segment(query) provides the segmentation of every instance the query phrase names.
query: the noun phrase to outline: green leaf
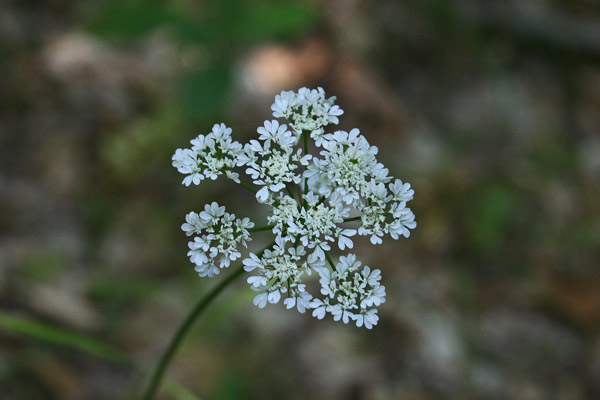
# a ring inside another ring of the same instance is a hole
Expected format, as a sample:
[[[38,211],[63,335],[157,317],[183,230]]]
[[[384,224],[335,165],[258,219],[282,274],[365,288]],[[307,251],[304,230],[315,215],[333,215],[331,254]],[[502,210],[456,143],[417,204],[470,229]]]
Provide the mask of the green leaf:
[[[470,228],[477,246],[488,251],[498,246],[501,241],[506,238],[508,234],[507,230],[512,220],[512,214],[516,211],[518,204],[518,200],[514,192],[508,187],[500,185],[494,185],[486,187],[478,197],[473,207],[470,219]]]
[[[182,99],[184,108],[189,117],[197,119],[202,119],[211,116],[224,108],[231,83],[231,70],[227,64],[223,63],[213,65],[206,69],[191,74],[183,79],[181,99]]]
[[[164,388],[164,391],[172,396],[176,400],[199,400],[199,397],[195,396],[192,392],[180,384],[172,380],[168,380]]]
[[[157,2],[127,1],[118,2],[113,1],[102,7],[89,25],[89,29],[93,32],[101,36],[120,39],[127,41],[138,39],[151,32],[158,27],[176,19],[176,15],[163,3]]]
[[[313,7],[306,3],[300,2],[282,1],[276,2],[264,2],[256,4],[249,8],[245,16],[239,22],[239,26],[232,26],[233,30],[242,41],[251,41],[259,39],[276,39],[288,37],[305,30],[311,26],[316,20],[317,15]]]
[[[213,400],[239,400],[246,399],[247,397],[243,379],[236,373],[232,370],[226,370],[225,374],[222,378],[220,383],[213,397]]]
[[[110,361],[126,364],[130,364],[132,362],[128,356],[115,348],[82,333],[62,328],[55,327],[48,324],[22,317],[15,316],[4,312],[0,312],[0,328],[12,332],[44,341],[61,345],[76,349]]]

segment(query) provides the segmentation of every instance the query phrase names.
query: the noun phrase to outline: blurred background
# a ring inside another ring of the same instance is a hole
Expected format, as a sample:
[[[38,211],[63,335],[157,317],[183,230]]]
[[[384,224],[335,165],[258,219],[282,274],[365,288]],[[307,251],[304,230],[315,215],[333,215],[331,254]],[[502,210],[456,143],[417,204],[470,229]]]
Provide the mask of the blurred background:
[[[251,304],[253,294],[242,281],[226,292],[192,331],[167,373],[160,399],[371,399],[375,400],[478,399],[599,399],[600,391],[600,3],[595,0],[370,0],[257,1],[241,0],[100,0],[5,0],[0,3],[0,399],[125,399],[159,358],[175,330],[197,300],[219,279],[199,279],[186,256],[188,240],[179,229],[186,213],[214,200],[262,225],[268,209],[258,206],[248,192],[224,179],[185,189],[170,159],[175,150],[221,121],[232,127],[235,140],[246,143],[269,113],[274,94],[282,90],[322,86],[345,111],[339,127],[347,130],[356,127],[380,150],[379,158],[395,176],[413,184],[418,227],[409,239],[387,240],[376,248],[359,239],[356,253],[369,266],[382,269],[388,295],[378,327],[370,331],[284,310],[281,304],[260,311]],[[269,234],[256,233],[255,248],[269,240]]]

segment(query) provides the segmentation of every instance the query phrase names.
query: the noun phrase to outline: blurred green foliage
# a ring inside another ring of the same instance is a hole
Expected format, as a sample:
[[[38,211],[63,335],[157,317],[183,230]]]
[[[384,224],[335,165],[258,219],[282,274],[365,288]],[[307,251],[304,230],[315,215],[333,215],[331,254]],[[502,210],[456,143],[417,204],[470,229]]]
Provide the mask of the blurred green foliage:
[[[213,397],[211,397],[215,400],[239,400],[248,399],[247,395],[248,391],[244,386],[244,379],[231,371],[229,371],[222,379]]]
[[[129,357],[120,351],[110,346],[80,332],[54,326],[27,318],[8,314],[4,312],[0,312],[0,328],[25,336],[31,337],[41,341],[57,344],[83,351],[107,360],[120,363],[131,363]]]
[[[58,277],[68,268],[69,262],[66,254],[59,250],[40,249],[38,252],[28,255],[28,257],[24,259],[22,267],[19,271],[19,273],[24,279],[36,281],[50,281]]]
[[[227,96],[229,92],[232,78],[231,63],[216,63],[204,69],[192,72],[184,78],[180,83],[181,94],[180,96],[184,112],[193,119],[200,119],[218,114],[227,100]]]
[[[177,39],[184,43],[201,43],[217,49],[226,42],[236,45],[264,39],[275,40],[288,38],[308,29],[316,21],[316,9],[309,3],[296,0],[269,0],[265,1],[233,0],[214,0],[202,2],[188,1],[161,1],[151,2],[139,0],[113,1],[105,2],[95,10],[87,25],[89,30],[100,36],[127,43],[140,39],[159,28],[164,27],[174,34]]]
[[[551,137],[547,138],[532,151],[530,158],[533,164],[544,174],[549,176],[558,175],[566,175],[571,171],[576,168],[576,152],[571,143],[567,142],[566,138],[560,137]]]
[[[480,193],[475,197],[469,220],[470,230],[472,237],[475,246],[479,247],[482,251],[487,252],[500,245],[506,238],[509,233],[510,224],[514,222],[514,216],[518,203],[515,191],[506,186],[496,184],[492,184],[479,189]]]
[[[93,280],[88,292],[90,299],[101,305],[103,316],[110,321],[111,317],[118,317],[125,311],[129,309],[134,309],[143,301],[148,301],[156,291],[159,285],[155,280],[142,280],[138,277],[130,280],[124,278],[117,273],[111,274],[104,271]]]
[[[190,136],[189,132],[185,132],[181,114],[175,107],[168,106],[158,110],[123,127],[117,134],[106,137],[102,144],[102,158],[111,170],[121,181],[131,184],[142,181],[153,179],[156,172],[163,170],[165,165],[169,165],[169,160],[165,157],[179,144],[179,140],[183,135]],[[138,166],[146,166],[142,169]],[[157,157],[160,153],[161,157]]]
[[[213,0],[204,2],[184,1],[162,1],[150,2],[138,0],[117,1],[111,0],[100,5],[87,17],[86,28],[101,37],[123,44],[131,44],[144,38],[160,29],[166,32],[180,46],[190,51],[194,48],[201,50],[202,59],[186,73],[181,75],[179,86],[179,97],[187,118],[200,121],[219,112],[227,100],[232,81],[232,58],[241,51],[259,41],[287,39],[309,30],[317,21],[316,9],[309,3],[295,0],[272,1],[224,0]]]
[[[170,395],[173,399],[178,400],[199,400],[199,397],[197,397],[190,391],[184,387],[173,380],[168,380],[170,381],[165,382],[164,391]]]

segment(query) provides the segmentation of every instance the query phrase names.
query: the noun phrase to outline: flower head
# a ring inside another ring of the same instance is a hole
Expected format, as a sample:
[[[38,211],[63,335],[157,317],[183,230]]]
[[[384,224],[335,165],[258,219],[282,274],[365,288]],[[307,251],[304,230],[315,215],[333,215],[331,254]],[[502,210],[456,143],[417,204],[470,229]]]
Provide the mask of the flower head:
[[[319,261],[311,258],[305,259],[306,253],[303,246],[294,246],[287,248],[286,243],[279,239],[272,250],[266,250],[261,258],[252,253],[243,262],[245,271],[257,273],[251,276],[247,280],[253,290],[262,292],[254,298],[254,304],[263,309],[267,303],[276,304],[281,298],[282,294],[287,295],[284,304],[289,308],[297,308],[299,312],[304,313],[306,309],[310,308],[310,301],[313,297],[306,290],[306,286],[303,282],[304,277],[311,274],[311,269],[323,265]]]
[[[240,165],[246,165],[246,172],[252,179],[253,183],[262,187],[256,194],[258,201],[262,203],[269,203],[273,200],[273,196],[291,184],[299,184],[303,178],[298,167],[303,165],[307,165],[312,156],[310,155],[302,155],[302,150],[298,149],[295,153],[293,147],[287,145],[287,135],[276,140],[266,139],[262,143],[256,140],[251,140],[244,148],[244,154],[240,158]],[[263,134],[262,137],[267,137],[267,134]],[[271,129],[276,125],[272,124]]]
[[[338,116],[342,115],[344,111],[334,104],[335,96],[326,100],[323,88],[314,89],[300,88],[297,93],[290,91],[284,91],[275,97],[275,101],[271,108],[273,112],[273,116],[286,118],[289,122],[297,138],[304,132],[310,133],[311,137],[315,142],[316,146],[321,146],[323,142],[324,127],[330,124],[339,124]]]
[[[415,193],[409,184],[389,176],[389,171],[377,159],[378,150],[358,130],[326,132],[328,126],[339,122],[338,117],[344,113],[335,103],[335,97],[326,98],[322,88],[314,89],[301,88],[297,92],[285,91],[276,96],[272,109],[274,118],[284,118],[286,123],[269,119],[257,128],[258,137],[243,146],[231,139],[231,129],[222,124],[215,125],[211,133],[195,138],[190,149],[178,149],[173,157],[173,165],[186,176],[182,182],[187,186],[224,175],[254,192],[257,200],[270,208],[266,226],[258,228],[247,218],[239,219],[214,202],[199,213],[189,213],[182,228],[187,235],[195,237],[189,243],[189,256],[200,276],[213,276],[242,256],[238,245],[246,246],[252,232],[271,232],[275,237],[274,245],[257,254],[251,252],[243,260],[244,270],[251,274],[246,280],[257,294],[252,302],[260,308],[283,301],[285,306],[303,312],[312,308],[312,315],[319,319],[330,313],[334,320],[371,328],[378,323],[378,306],[385,302],[385,288],[380,284],[381,273],[361,264],[354,253],[339,257],[338,263],[334,264],[329,252],[354,248],[355,236],[368,236],[372,244],[381,244],[385,235],[395,239],[408,236],[416,226],[415,216],[407,205]],[[321,296],[313,297],[309,279],[317,271]],[[236,168],[244,169],[246,181],[255,185],[256,189],[241,180]],[[318,150],[317,156],[309,153],[309,138]]]
[[[368,141],[360,133],[358,129],[354,129],[349,132],[341,131],[325,135],[324,149],[320,152],[322,159],[315,158],[305,173],[305,177],[309,178],[308,184],[318,187],[319,193],[327,197],[331,197],[335,200],[339,199],[346,204],[353,204],[358,201],[365,192],[366,185],[371,181],[382,182],[389,180],[387,176],[388,170],[384,168],[382,164],[378,163],[375,157],[378,151],[377,147],[369,145]]]
[[[247,248],[247,242],[251,240],[248,229],[253,227],[254,223],[247,218],[236,219],[235,215],[225,212],[225,208],[215,202],[205,206],[205,210],[200,213],[190,212],[186,217],[186,221],[181,228],[188,236],[196,235],[193,241],[188,242],[189,250],[188,255],[191,261],[196,265],[195,269],[201,277],[206,276],[212,277],[220,273],[219,268],[225,268],[229,266],[231,261],[238,260],[242,256],[238,249],[239,243]]]
[[[240,143],[232,140],[231,135],[232,130],[223,124],[215,124],[211,132],[207,135],[200,135],[191,141],[192,147],[189,149],[177,149],[172,158],[172,164],[181,173],[186,175],[183,181],[184,185],[188,186],[191,184],[197,185],[203,180],[207,178],[214,180],[220,175],[224,174],[229,178],[239,183],[239,175],[232,170],[238,163],[238,159],[242,152],[242,147]]]
[[[312,315],[322,320],[326,313],[330,313],[336,321],[342,320],[346,324],[353,319],[359,327],[363,325],[369,329],[378,322],[377,310],[372,306],[378,306],[385,302],[385,287],[380,284],[381,275],[379,270],[371,270],[367,265],[360,269],[361,265],[354,254],[350,254],[346,257],[342,256],[333,271],[325,268],[319,268],[321,288],[321,294],[326,297],[322,299],[315,299],[312,303],[314,310]]]

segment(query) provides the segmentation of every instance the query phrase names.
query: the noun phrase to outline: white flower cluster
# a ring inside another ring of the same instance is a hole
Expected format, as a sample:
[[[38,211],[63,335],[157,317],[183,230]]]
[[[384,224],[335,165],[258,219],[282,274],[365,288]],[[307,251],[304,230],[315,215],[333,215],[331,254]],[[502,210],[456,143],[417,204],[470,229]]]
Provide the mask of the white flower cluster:
[[[368,236],[372,244],[380,244],[386,234],[396,240],[401,236],[408,237],[416,225],[413,212],[406,205],[415,195],[409,184],[390,177],[389,172],[376,158],[378,151],[358,130],[326,132],[326,126],[339,123],[338,118],[344,112],[334,103],[335,98],[326,99],[323,89],[312,90],[303,88],[296,92],[280,92],[271,108],[275,118],[286,118],[286,124],[271,119],[257,129],[259,137],[244,146],[231,140],[231,129],[222,124],[214,126],[211,133],[193,140],[191,149],[178,149],[173,157],[173,165],[186,176],[183,183],[187,185],[223,174],[253,191],[258,201],[271,207],[272,211],[267,220],[268,226],[253,229],[254,224],[246,218],[239,220],[214,203],[199,214],[189,213],[182,228],[188,235],[197,234],[188,253],[200,276],[213,276],[242,255],[237,250],[240,243],[245,246],[253,231],[273,231],[276,243],[259,255],[252,253],[243,261],[244,269],[253,274],[247,280],[253,290],[259,292],[253,303],[261,308],[280,301],[283,296],[286,308],[295,308],[302,313],[311,308],[313,316],[321,320],[328,312],[335,320],[371,328],[378,323],[377,307],[385,302],[385,288],[380,284],[381,272],[362,265],[353,253],[340,257],[336,265],[331,257],[332,244],[342,251],[353,248],[353,236]],[[315,270],[319,277],[321,297],[312,297],[305,281]],[[240,180],[234,167],[242,167],[257,189],[252,188]],[[319,152],[317,156],[309,154],[309,137]]]
[[[321,320],[327,312],[331,313],[336,321],[342,320],[345,324],[354,319],[359,327],[363,325],[370,330],[378,321],[377,309],[371,307],[380,305],[385,302],[385,287],[380,284],[381,275],[380,270],[371,270],[367,265],[359,272],[361,264],[352,253],[346,257],[342,255],[333,272],[326,268],[319,268],[320,282],[322,286],[321,293],[327,297],[323,299],[315,299],[311,304],[314,316]]]
[[[309,154],[302,156],[302,150],[298,149],[295,153],[292,136],[285,125],[279,125],[279,121],[265,121],[264,127],[260,127],[257,131],[261,134],[260,141],[252,140],[244,147],[244,154],[239,157],[239,165],[247,165],[246,173],[252,178],[253,183],[262,187],[257,193],[257,200],[263,203],[272,202],[273,195],[292,184],[300,184],[302,177],[299,169],[299,165],[306,166],[311,158]]]
[[[310,249],[314,249],[314,255],[321,260],[325,260],[325,251],[332,250],[327,242],[333,242],[337,239],[340,250],[353,247],[353,242],[348,238],[357,234],[355,229],[342,228],[338,225],[344,222],[344,218],[349,216],[349,209],[339,204],[329,204],[322,202],[320,198],[313,193],[302,194],[302,201],[299,202],[289,195],[282,195],[274,205],[272,215],[268,217],[268,222],[273,225],[273,232],[285,241],[298,241]]]
[[[303,245],[286,248],[286,243],[279,237],[272,251],[267,248],[261,258],[251,252],[249,257],[243,261],[244,269],[248,272],[254,271],[258,274],[247,279],[253,290],[263,292],[254,298],[254,304],[263,309],[267,303],[278,304],[282,293],[288,295],[284,302],[288,309],[296,307],[302,313],[311,306],[312,295],[306,291],[306,285],[302,282],[304,275],[310,275],[313,268],[324,265],[323,263],[313,259],[302,261],[306,253]]]
[[[235,261],[241,257],[241,253],[237,249],[239,243],[246,247],[250,237],[249,229],[255,225],[248,218],[236,219],[235,215],[225,212],[225,208],[214,202],[210,205],[206,205],[205,210],[200,213],[190,212],[186,217],[186,222],[181,227],[187,236],[197,235],[188,245],[190,249],[188,255],[191,261],[196,265],[195,269],[201,277],[207,276],[212,277],[220,273],[219,268],[225,268],[229,266],[231,261]]]
[[[297,93],[292,91],[284,91],[275,97],[275,101],[271,108],[273,112],[273,116],[277,118],[284,118],[288,120],[297,141],[304,132],[308,132],[315,142],[316,146],[322,146],[322,136],[324,132],[324,127],[330,124],[338,124],[339,121],[338,116],[344,113],[338,106],[333,104],[335,101],[335,96],[326,100],[323,88],[314,89],[300,88]]]
[[[172,158],[172,164],[181,173],[187,175],[183,180],[183,184],[187,186],[191,184],[197,185],[206,178],[216,180],[218,176],[224,174],[229,178],[239,183],[239,174],[231,170],[237,165],[239,157],[242,153],[242,145],[238,142],[232,140],[231,135],[232,129],[227,127],[223,124],[214,124],[212,132],[205,136],[201,135],[191,141],[192,146],[191,149],[177,149]]]

